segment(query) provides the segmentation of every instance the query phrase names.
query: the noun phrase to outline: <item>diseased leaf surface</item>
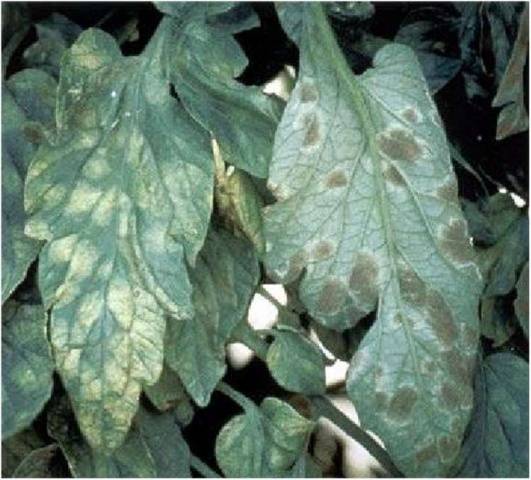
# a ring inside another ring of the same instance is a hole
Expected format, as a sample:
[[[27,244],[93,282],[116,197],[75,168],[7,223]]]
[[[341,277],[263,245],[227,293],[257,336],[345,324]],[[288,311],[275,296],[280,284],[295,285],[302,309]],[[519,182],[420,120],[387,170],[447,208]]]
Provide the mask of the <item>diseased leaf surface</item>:
[[[513,354],[507,353],[497,353],[487,357],[479,367],[476,375],[474,409],[462,449],[462,464],[456,473],[457,477],[528,477],[529,473],[529,400],[528,396],[529,386],[529,366],[524,360]]]
[[[37,256],[41,243],[24,235],[24,223],[26,218],[23,201],[24,183],[30,161],[38,145],[45,140],[45,127],[53,121],[53,113],[55,98],[56,83],[53,78],[43,72],[29,68],[12,76],[2,87],[2,268],[2,301],[3,303],[23,279],[29,266]]]
[[[218,435],[215,448],[217,462],[226,477],[264,477],[289,476],[288,471],[303,454],[314,423],[299,415],[290,405],[276,398],[268,397],[262,403],[260,407],[250,407],[246,409],[245,413],[234,417],[224,426]]]
[[[170,95],[161,60],[166,26],[161,24],[144,53],[135,57],[123,57],[114,39],[104,32],[94,29],[86,30],[62,59],[57,108],[58,135],[54,143],[39,150],[31,165],[26,186],[25,207],[30,214],[25,233],[48,242],[40,255],[39,284],[46,308],[51,308],[51,338],[58,370],[71,398],[81,429],[93,448],[113,450],[124,440],[136,408],[142,386],[154,383],[162,372],[165,314],[177,322],[192,316],[191,291],[185,261],[193,263],[206,235],[212,205],[213,169],[209,140]]]
[[[304,271],[298,293],[312,316],[326,326],[343,331],[377,307],[377,318],[352,359],[347,386],[363,426],[379,434],[398,467],[407,475],[443,475],[454,462],[472,406],[471,378],[477,349],[477,306],[481,282],[458,199],[456,180],[440,120],[415,57],[409,48],[393,44],[383,48],[374,57],[374,68],[354,78],[340,52],[318,3],[299,6],[303,22],[299,45],[300,69],[297,83],[286,108],[276,135],[269,184],[278,202],[265,210],[266,264],[271,275],[286,284],[295,280]]]
[[[253,249],[246,241],[237,239],[225,231],[211,229],[204,246],[197,259],[195,267],[190,273],[193,289],[194,317],[183,322],[169,320],[165,344],[165,357],[168,364],[179,376],[189,394],[200,407],[208,404],[213,391],[225,372],[225,345],[233,330],[245,315],[259,278],[258,262]]]
[[[266,360],[269,369],[274,379],[284,388],[291,391],[310,395],[324,394],[326,389],[325,378],[325,367],[323,357],[318,347],[312,342],[298,333],[287,330],[277,330],[274,340],[268,350]]]
[[[51,393],[53,384],[52,377],[54,367],[46,332],[46,315],[42,305],[26,305],[10,300],[2,308],[2,439],[9,437],[28,427],[41,410],[49,398]]]

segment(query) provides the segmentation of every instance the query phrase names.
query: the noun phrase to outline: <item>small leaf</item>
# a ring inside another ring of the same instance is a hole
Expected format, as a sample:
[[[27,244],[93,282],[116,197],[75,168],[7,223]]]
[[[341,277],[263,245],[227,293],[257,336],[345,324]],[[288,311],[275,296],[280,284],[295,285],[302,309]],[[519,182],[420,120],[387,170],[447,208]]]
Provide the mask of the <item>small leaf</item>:
[[[474,409],[462,448],[460,467],[454,475],[460,477],[528,477],[529,431],[529,401],[528,397],[529,377],[529,368],[527,363],[516,355],[507,353],[498,353],[489,356],[479,367],[476,375]]]
[[[520,24],[517,38],[514,44],[511,56],[495,97],[492,102],[492,107],[503,107],[498,118],[496,137],[498,141],[507,137],[528,130],[528,114],[526,110],[524,94],[524,69],[527,61],[529,38],[529,8],[527,4],[520,16]],[[499,40],[495,38],[495,44]]]
[[[19,432],[30,424],[39,413],[51,395],[53,383],[52,377],[54,366],[47,338],[46,326],[47,318],[42,305],[30,305],[20,304],[14,301],[8,301],[2,308],[2,439],[9,437]]]
[[[228,477],[267,477],[287,475],[287,470],[299,459],[303,452],[314,424],[297,413],[290,405],[275,398],[269,397],[262,402],[260,408],[252,406],[246,409],[245,413],[234,417],[222,428],[216,440],[215,450],[217,462],[224,474]]]
[[[168,413],[162,414],[155,414],[141,408],[137,415],[139,433],[153,458],[155,465],[157,478],[174,478],[191,477],[190,466],[190,452],[188,446],[183,438],[179,427],[175,422],[172,415]]]
[[[46,308],[51,308],[51,338],[58,370],[71,399],[82,431],[93,448],[109,451],[118,447],[124,440],[135,412],[142,386],[154,383],[162,371],[165,316],[169,314],[174,322],[192,316],[191,289],[184,259],[193,264],[206,236],[212,205],[213,169],[209,139],[171,96],[162,60],[168,25],[163,21],[142,55],[123,57],[114,39],[100,30],[87,29],[63,56],[57,104],[58,135],[53,144],[41,147],[34,158],[27,176],[25,206],[30,215],[25,231],[33,237],[47,241],[39,260],[39,284]]]
[[[35,450],[46,446],[46,442],[34,428],[30,427],[2,441],[2,478],[13,477],[14,472],[26,456]]]
[[[189,394],[200,407],[208,404],[213,391],[225,372],[225,346],[233,330],[245,315],[259,278],[259,268],[255,253],[247,242],[234,237],[227,232],[212,229],[198,258],[194,270],[190,272],[193,289],[194,318],[184,321],[169,321],[165,343],[165,357],[168,364],[179,376]]]
[[[362,426],[375,432],[381,438],[396,464],[408,476],[443,476],[455,461],[472,405],[472,376],[477,350],[478,324],[477,309],[482,283],[457,195],[457,185],[442,124],[413,51],[403,45],[389,44],[377,52],[372,69],[354,77],[341,52],[319,3],[292,4],[301,10],[300,72],[276,134],[268,184],[278,201],[264,210],[267,273],[284,284],[298,280],[299,295],[312,317],[325,326],[340,331],[347,330],[377,307],[377,317],[352,358],[346,388],[358,411]]]
[[[517,318],[527,338],[528,337],[529,319],[529,264],[527,262],[522,270],[518,281],[516,285],[517,293],[517,297],[514,302],[514,306]]]
[[[23,58],[26,65],[33,68],[40,68],[56,78],[59,77],[61,57],[64,53],[76,40],[82,31],[81,27],[66,17],[58,13],[52,13],[49,17],[35,24],[38,39],[24,51]]]
[[[51,463],[55,456],[57,451],[57,444],[52,444],[33,451],[27,455],[17,468],[13,474],[13,478],[56,478]]]
[[[172,410],[181,425],[188,425],[192,419],[194,414],[194,409],[181,381],[176,373],[168,367],[165,363],[159,380],[154,385],[144,387],[144,391],[149,399],[159,410],[163,412]]]
[[[279,385],[290,391],[311,395],[324,394],[326,389],[325,376],[325,367],[322,354],[317,346],[312,342],[298,333],[285,330],[277,330],[274,340],[268,350],[266,361],[272,375]]]
[[[27,269],[36,257],[40,249],[41,243],[24,235],[25,214],[23,201],[24,183],[30,161],[38,145],[47,139],[44,128],[52,122],[55,99],[56,83],[53,78],[41,71],[28,69],[11,76],[2,88],[2,228],[3,235],[2,246],[2,303],[6,300],[16,287],[25,277]]]

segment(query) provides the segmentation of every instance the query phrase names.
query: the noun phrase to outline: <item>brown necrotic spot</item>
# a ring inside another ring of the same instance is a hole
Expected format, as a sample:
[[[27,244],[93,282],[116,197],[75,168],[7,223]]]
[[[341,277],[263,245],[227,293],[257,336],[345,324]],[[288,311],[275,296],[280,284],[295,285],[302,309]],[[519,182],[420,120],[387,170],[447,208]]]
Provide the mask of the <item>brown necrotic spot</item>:
[[[388,157],[396,160],[409,161],[414,161],[421,155],[421,147],[413,135],[405,130],[399,129],[395,129],[379,135],[377,141],[380,150]]]
[[[314,85],[307,83],[303,83],[301,86],[300,95],[300,99],[302,103],[308,103],[317,101],[318,97],[318,92]]]
[[[431,289],[427,296],[427,307],[428,321],[431,325],[436,336],[445,347],[451,347],[457,344],[458,340],[458,333],[454,321],[453,314],[441,295]]]
[[[459,384],[468,384],[471,374],[466,364],[465,358],[458,352],[454,350],[450,350],[442,353],[443,359],[447,366],[448,372],[455,380]]]
[[[405,120],[409,122],[414,123],[418,122],[419,118],[417,111],[413,108],[412,107],[408,107],[402,112],[402,116]]]
[[[23,131],[24,135],[29,142],[35,144],[39,144],[43,142],[45,138],[44,133],[42,129],[38,123],[34,122],[27,122],[23,127]]]
[[[305,266],[308,260],[308,255],[305,250],[301,250],[295,254],[289,259],[288,264],[288,271],[283,280],[284,282],[288,283],[296,279],[300,274],[302,270]]]
[[[318,242],[315,246],[312,251],[312,255],[314,259],[318,260],[322,260],[328,258],[332,254],[334,250],[334,246],[331,242],[326,240],[323,240]]]
[[[378,277],[378,266],[373,255],[365,252],[360,252],[355,257],[351,273],[349,279],[349,288],[357,296],[368,303],[375,303],[378,295],[377,281]]]
[[[316,145],[320,141],[319,123],[316,114],[312,114],[310,115],[306,115],[303,120],[305,132],[303,143],[304,146],[308,147]]]
[[[449,257],[458,262],[463,263],[473,260],[473,252],[468,235],[467,234],[466,223],[462,220],[453,220],[442,229],[440,237],[441,238],[440,243],[442,250],[449,255]]]
[[[433,459],[437,456],[437,451],[436,447],[434,443],[431,443],[426,446],[422,448],[417,452],[415,456],[418,464],[423,464]]]
[[[325,184],[328,188],[335,188],[342,187],[347,185],[347,178],[345,174],[342,170],[334,170],[326,177]]]
[[[402,175],[393,165],[389,165],[383,172],[383,175],[386,180],[390,183],[397,186],[401,186],[405,184],[405,181]]]
[[[438,188],[436,192],[436,196],[441,199],[451,203],[457,203],[458,195],[457,182],[453,180],[450,180]]]
[[[319,295],[317,305],[318,311],[332,314],[338,312],[344,304],[346,297],[346,290],[342,282],[337,279],[328,279],[325,283]]]
[[[415,273],[411,269],[401,266],[403,267],[399,267],[399,281],[401,294],[406,301],[413,305],[419,306],[425,304],[426,293],[426,289],[425,285]]]
[[[417,394],[413,388],[409,387],[401,387],[392,398],[389,407],[389,415],[393,420],[402,421],[407,419],[411,412],[417,399]]]
[[[438,443],[438,451],[441,459],[444,463],[448,463],[451,461],[453,461],[459,450],[460,446],[460,442],[457,437],[446,436],[439,438]]]
[[[453,410],[459,406],[459,396],[457,392],[455,387],[452,386],[448,383],[444,383],[441,388],[440,394],[442,402],[448,409]]]

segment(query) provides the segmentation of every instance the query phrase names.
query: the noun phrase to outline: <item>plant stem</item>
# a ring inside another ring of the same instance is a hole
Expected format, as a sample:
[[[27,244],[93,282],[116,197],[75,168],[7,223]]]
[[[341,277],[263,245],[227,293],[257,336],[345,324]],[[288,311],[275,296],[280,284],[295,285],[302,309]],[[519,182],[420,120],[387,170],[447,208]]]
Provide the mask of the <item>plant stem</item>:
[[[219,475],[195,455],[191,454],[190,457],[190,461],[191,467],[199,473],[205,478],[221,478]]]
[[[326,398],[322,396],[311,396],[310,399],[318,415],[327,418],[335,424],[351,437],[362,445],[387,471],[392,477],[404,477],[393,463],[388,454],[371,436],[355,424]]]
[[[261,286],[258,289],[258,293],[265,298],[280,310],[289,310],[288,306],[283,305],[273,296],[265,289],[263,285],[259,285]]]
[[[266,361],[267,354],[269,346],[260,336],[259,334],[246,323],[242,323],[234,332],[232,336],[232,340],[240,342],[244,344],[254,352],[262,361]]]
[[[255,404],[251,400],[241,393],[232,388],[231,386],[221,380],[217,385],[216,389],[230,398],[236,403],[242,407],[242,409],[246,410],[250,408],[255,408]]]

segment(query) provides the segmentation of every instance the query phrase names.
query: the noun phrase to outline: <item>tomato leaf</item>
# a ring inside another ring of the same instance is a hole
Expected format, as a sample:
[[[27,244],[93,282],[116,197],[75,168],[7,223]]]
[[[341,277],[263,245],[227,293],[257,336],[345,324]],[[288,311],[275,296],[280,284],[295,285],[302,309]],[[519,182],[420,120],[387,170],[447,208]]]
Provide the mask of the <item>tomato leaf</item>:
[[[94,449],[116,449],[124,439],[136,409],[142,385],[153,384],[160,376],[163,360],[164,315],[169,314],[174,320],[188,318],[192,315],[191,289],[184,259],[192,264],[205,238],[212,206],[213,168],[209,140],[171,96],[162,61],[166,24],[162,24],[141,56],[123,57],[114,39],[100,30],[87,29],[63,57],[57,104],[58,135],[53,144],[41,147],[34,158],[27,176],[25,206],[30,215],[25,233],[48,242],[40,256],[39,283],[46,307],[51,309],[51,338],[58,370],[71,398],[82,431]]]
[[[2,87],[2,228],[3,235],[2,248],[2,301],[3,303],[23,279],[29,266],[37,256],[41,246],[40,242],[30,238],[24,234],[24,223],[26,218],[23,201],[24,183],[28,166],[35,151],[39,144],[46,140],[46,128],[52,123],[57,84],[52,77],[39,70],[27,69],[12,76]]]
[[[528,396],[529,374],[529,366],[524,360],[510,353],[498,353],[489,356],[480,364],[476,375],[474,409],[471,421],[462,447],[461,464],[454,476],[463,477],[528,477],[529,431],[529,400]]]
[[[374,67],[358,77],[352,74],[336,42],[319,4],[306,4],[299,7],[302,24],[299,43],[300,65],[298,80],[287,105],[276,135],[269,184],[278,202],[265,210],[266,262],[270,275],[284,283],[292,282],[303,272],[298,294],[312,316],[326,326],[339,330],[348,329],[377,306],[377,320],[363,339],[352,360],[347,382],[347,390],[359,413],[362,426],[379,434],[398,467],[408,475],[443,475],[455,460],[472,405],[471,379],[477,350],[477,307],[481,286],[481,279],[457,197],[457,186],[443,129],[419,65],[410,49],[397,43],[383,47],[374,57]]]
[[[200,407],[209,403],[212,392],[226,371],[225,356],[225,346],[233,330],[244,317],[257,284],[259,276],[258,262],[253,249],[247,242],[236,238],[226,232],[212,229],[209,234],[190,277],[194,288],[193,299],[195,314],[193,318],[184,322],[169,321],[165,344],[165,357],[168,364],[179,376],[189,394]]]
[[[233,417],[222,429],[218,435],[215,449],[217,462],[224,474],[228,477],[261,477],[286,476],[288,471],[302,456],[314,424],[296,412],[294,408],[279,399],[269,397],[264,399],[260,407],[249,406],[243,414]]]
[[[26,305],[10,300],[2,308],[2,439],[17,433],[31,424],[51,395],[53,383],[52,377],[54,366],[47,338],[47,317],[42,305]]]

